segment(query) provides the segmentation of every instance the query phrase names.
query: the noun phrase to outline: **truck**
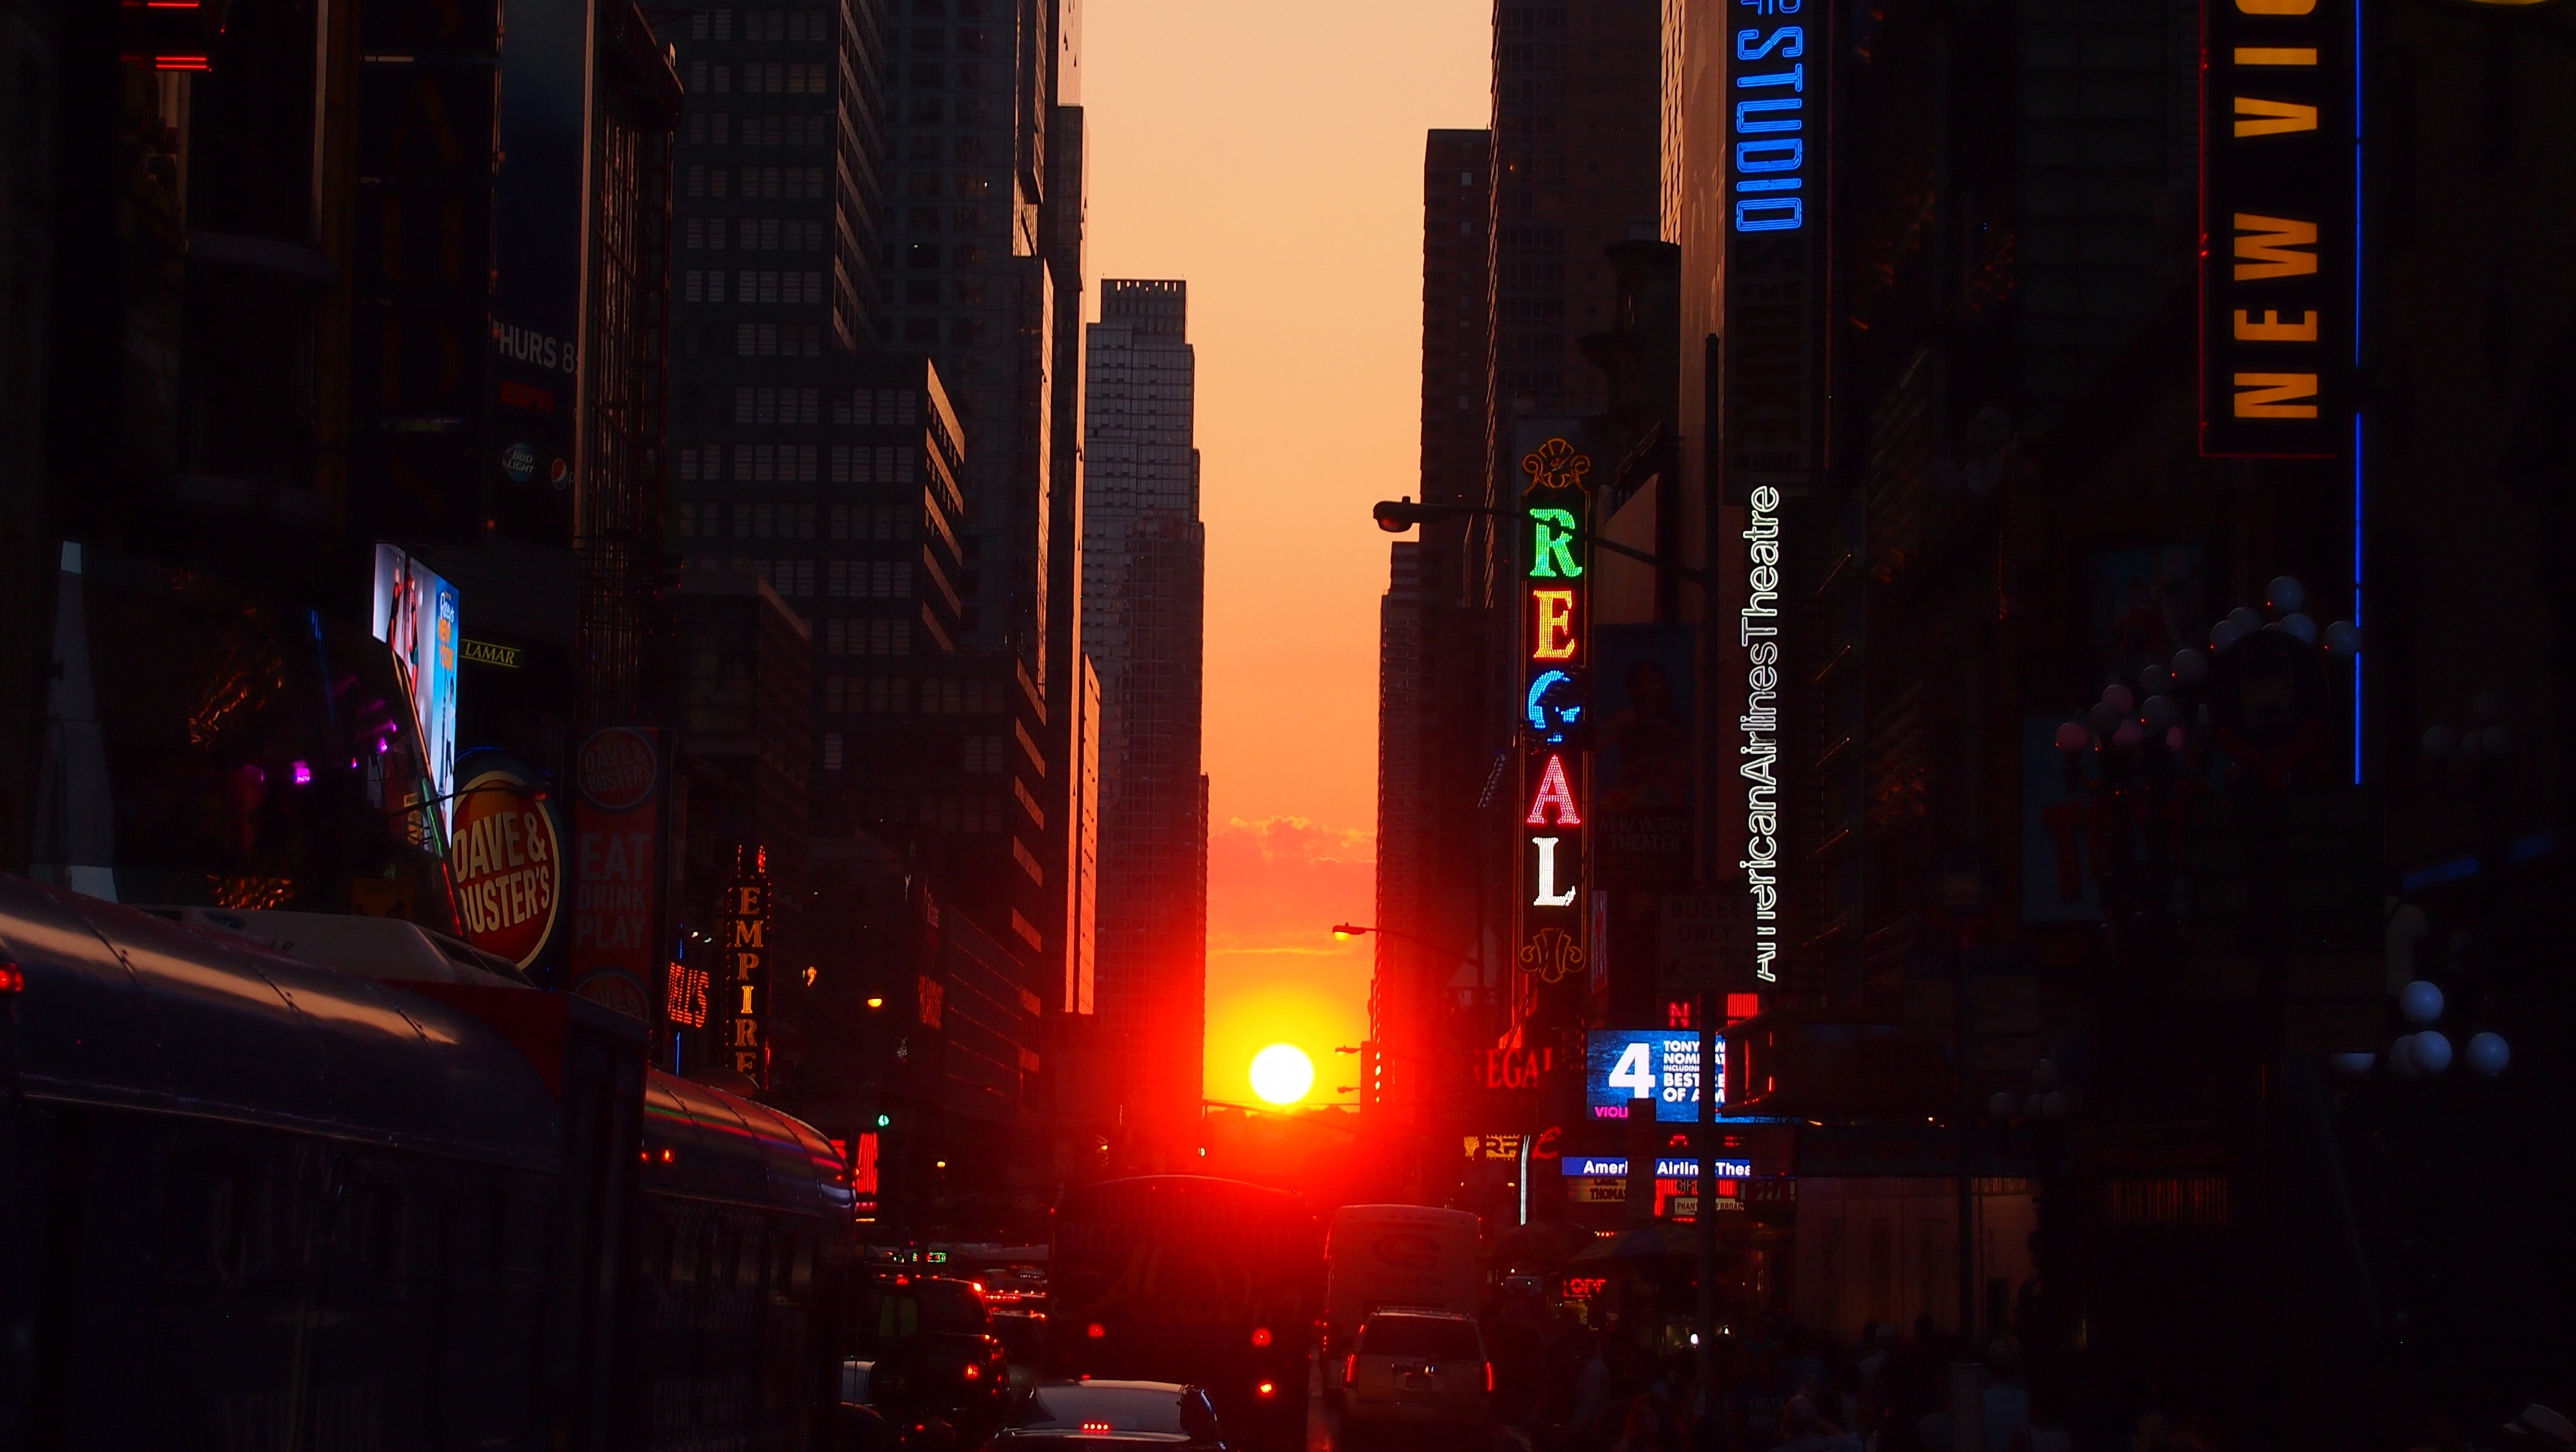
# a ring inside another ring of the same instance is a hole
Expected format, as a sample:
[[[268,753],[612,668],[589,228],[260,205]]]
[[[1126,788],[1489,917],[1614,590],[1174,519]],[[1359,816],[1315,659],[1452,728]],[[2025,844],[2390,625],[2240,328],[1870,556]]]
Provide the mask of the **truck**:
[[[1270,1188],[1212,1177],[1155,1174],[1071,1188],[1057,1206],[1050,1268],[1049,1371],[1058,1376],[1179,1382],[1198,1386],[1211,1396],[1234,1445],[1270,1452],[1303,1452],[1310,1326],[1322,1267],[1312,1217],[1295,1197]]]
[[[1485,1291],[1478,1217],[1470,1212],[1404,1204],[1342,1206],[1331,1218],[1325,1246],[1324,1353],[1328,1361],[1347,1350],[1361,1322],[1374,1310],[1401,1307],[1474,1314],[1481,1309]]]

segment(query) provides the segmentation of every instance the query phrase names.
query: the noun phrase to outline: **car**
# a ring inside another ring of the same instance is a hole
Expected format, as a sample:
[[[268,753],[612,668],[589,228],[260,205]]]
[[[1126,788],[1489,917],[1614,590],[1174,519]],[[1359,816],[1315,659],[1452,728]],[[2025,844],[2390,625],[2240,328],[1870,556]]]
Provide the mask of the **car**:
[[[1489,1424],[1493,1374],[1476,1320],[1462,1313],[1428,1308],[1389,1308],[1371,1313],[1363,1320],[1342,1369],[1343,1427],[1349,1433],[1399,1426],[1476,1434]]]
[[[1019,1452],[1140,1445],[1228,1452],[1215,1406],[1204,1391],[1188,1384],[1135,1380],[1086,1379],[1041,1381],[1015,1402],[994,1444],[995,1449],[1018,1448]]]
[[[992,1333],[991,1317],[971,1282],[945,1277],[897,1274],[870,1278],[858,1289],[852,1341],[858,1360],[868,1363],[865,1401],[901,1428],[937,1423],[952,1427],[971,1441],[999,1421],[1009,1395],[1008,1352]]]

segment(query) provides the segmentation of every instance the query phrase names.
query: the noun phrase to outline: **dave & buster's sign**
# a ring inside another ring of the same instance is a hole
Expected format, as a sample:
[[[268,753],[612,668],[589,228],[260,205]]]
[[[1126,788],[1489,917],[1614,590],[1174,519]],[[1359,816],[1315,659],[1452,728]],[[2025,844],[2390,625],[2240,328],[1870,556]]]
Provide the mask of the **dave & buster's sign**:
[[[2351,46],[2355,0],[2206,0],[2202,89],[2201,452],[2210,456],[2335,456],[2345,451],[2351,426],[2350,378],[2356,339],[2355,129]]]
[[[449,863],[460,918],[468,941],[523,968],[534,966],[554,937],[561,918],[565,871],[562,829],[545,787],[532,773],[504,759],[469,761],[453,803]]]

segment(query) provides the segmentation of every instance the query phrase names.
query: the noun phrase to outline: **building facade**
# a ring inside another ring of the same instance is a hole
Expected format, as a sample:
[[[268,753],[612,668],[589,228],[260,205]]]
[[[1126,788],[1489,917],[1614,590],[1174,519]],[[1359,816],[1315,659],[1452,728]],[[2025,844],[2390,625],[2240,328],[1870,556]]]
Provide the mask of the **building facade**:
[[[1099,680],[1101,786],[1096,999],[1102,1042],[1129,1046],[1120,1090],[1127,1125],[1166,1136],[1196,1120],[1204,1027],[1206,820],[1200,745],[1203,663],[1205,529],[1198,519],[1199,460],[1194,441],[1195,357],[1188,340],[1185,283],[1110,279],[1102,285],[1102,316],[1087,339],[1083,545],[1084,647]]]

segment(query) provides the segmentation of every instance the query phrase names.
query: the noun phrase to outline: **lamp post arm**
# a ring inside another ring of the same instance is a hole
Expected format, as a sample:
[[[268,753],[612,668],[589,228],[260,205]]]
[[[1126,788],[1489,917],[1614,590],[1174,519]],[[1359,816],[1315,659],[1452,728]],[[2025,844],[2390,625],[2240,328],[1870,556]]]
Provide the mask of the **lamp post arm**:
[[[1602,537],[1594,531],[1576,526],[1570,533],[1590,547],[1607,551],[1674,574],[1705,589],[1710,583],[1704,571],[1682,564],[1664,561],[1661,557]],[[1378,510],[1401,509],[1419,516],[1403,527],[1435,522],[1457,514],[1472,514],[1503,519],[1526,521],[1529,517],[1527,510],[1471,505],[1394,505],[1380,503]],[[1378,516],[1384,521],[1388,514],[1382,513]]]

